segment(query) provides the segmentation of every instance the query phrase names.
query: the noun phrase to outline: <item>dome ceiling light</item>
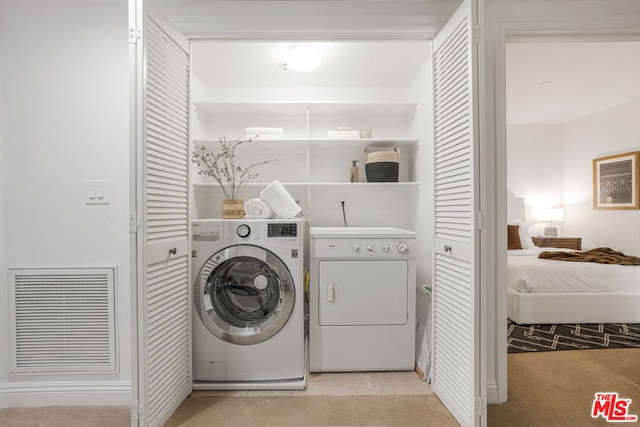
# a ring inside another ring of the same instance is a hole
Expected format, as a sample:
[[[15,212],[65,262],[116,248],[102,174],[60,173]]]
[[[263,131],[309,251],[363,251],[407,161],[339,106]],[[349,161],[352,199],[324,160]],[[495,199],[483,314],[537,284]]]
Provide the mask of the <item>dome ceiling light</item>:
[[[307,72],[315,70],[322,63],[322,55],[317,47],[309,45],[294,45],[288,50],[284,59],[280,64],[280,67],[284,70],[291,70],[299,72]]]

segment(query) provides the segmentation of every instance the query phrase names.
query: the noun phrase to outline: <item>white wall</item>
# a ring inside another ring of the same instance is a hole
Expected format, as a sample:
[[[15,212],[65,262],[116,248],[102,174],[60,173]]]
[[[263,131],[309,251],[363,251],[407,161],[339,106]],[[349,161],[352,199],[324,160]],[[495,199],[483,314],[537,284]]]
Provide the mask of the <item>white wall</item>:
[[[593,197],[592,162],[594,158],[640,150],[640,143],[637,136],[640,132],[640,99],[601,111],[563,125],[509,125],[507,129],[508,173],[508,189],[518,197],[524,197],[527,207],[564,207],[564,221],[556,224],[561,235],[583,238],[583,250],[605,245],[630,254],[637,254],[640,250],[640,210],[593,210]],[[536,224],[528,211],[528,221],[532,236],[541,233],[543,224]]]
[[[545,224],[537,224],[530,214],[531,208],[561,208],[563,201],[563,127],[559,125],[532,125],[512,124],[507,127],[507,177],[508,189],[517,197],[524,197],[527,210],[527,225],[533,226],[531,230],[532,235],[540,234]],[[563,235],[562,223],[558,223],[559,234]]]
[[[0,294],[7,296],[7,270],[16,267],[117,267],[117,343],[119,372],[107,374],[76,374],[32,376],[28,378],[7,375],[7,298],[2,298],[2,330],[0,384],[0,406],[79,405],[129,404],[131,400],[130,273],[128,218],[129,206],[129,110],[127,5],[125,1],[91,1],[3,0],[0,4],[0,55],[2,62],[0,73],[2,92],[0,107],[3,212],[2,217],[2,271],[0,282]],[[110,204],[103,206],[86,205],[88,179],[107,179]]]
[[[631,255],[640,256],[640,210],[593,210],[593,192],[592,159],[635,151],[640,151],[640,97],[636,100],[597,113],[569,123],[565,125],[563,149],[563,172],[565,219],[564,224],[565,235],[582,236],[585,248],[607,246]]]
[[[5,215],[4,204],[4,186],[2,183],[6,182],[2,173],[4,169],[3,148],[3,102],[2,104],[4,83],[3,74],[3,63],[4,53],[3,44],[6,39],[4,36],[4,10],[0,2],[0,291],[5,296],[6,283],[5,285],[6,276],[4,273],[6,270],[5,262],[4,227],[4,219]],[[0,346],[6,348],[7,336],[8,329],[7,322],[7,316],[1,313],[8,313],[9,310],[7,298],[0,298]],[[7,370],[8,364],[6,352],[0,351],[0,396],[3,392],[3,388],[2,384],[7,377]],[[0,401],[0,409],[2,405]]]
[[[433,255],[434,227],[433,210],[434,212],[433,175],[434,165],[433,156],[434,152],[433,129],[433,89],[432,56],[420,70],[407,90],[407,99],[419,101],[420,106],[409,130],[410,136],[420,141],[414,156],[412,165],[414,180],[420,183],[420,190],[418,196],[416,227],[416,232],[418,244],[416,260],[417,264],[417,282],[432,285]]]

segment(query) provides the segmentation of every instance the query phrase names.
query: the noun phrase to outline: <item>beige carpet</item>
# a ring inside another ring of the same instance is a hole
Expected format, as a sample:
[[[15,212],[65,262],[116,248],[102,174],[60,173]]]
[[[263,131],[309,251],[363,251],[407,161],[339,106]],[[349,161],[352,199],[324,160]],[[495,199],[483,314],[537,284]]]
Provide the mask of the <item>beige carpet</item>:
[[[594,419],[590,417],[595,392],[617,392],[620,398],[633,399],[628,413],[640,416],[640,348],[627,349],[581,350],[512,354],[508,354],[508,403],[488,406],[488,425],[497,427],[526,426],[563,427],[612,425],[602,418]],[[640,423],[614,423],[613,425],[640,425]]]
[[[0,410],[0,426],[5,427],[121,427],[127,427],[131,425],[131,413],[129,407],[108,407],[52,407],[30,408],[9,408]]]
[[[589,415],[595,392],[617,392],[621,398],[633,399],[628,412],[640,416],[640,349],[608,349],[604,350],[581,350],[534,353],[509,354],[509,403],[488,406],[488,426],[493,427],[557,426],[562,427],[612,425],[601,418],[593,420]],[[383,426],[453,426],[458,425],[434,395],[364,396],[304,396],[244,397],[212,396],[194,392],[181,406],[169,421],[166,426],[303,426],[307,425],[328,426],[356,426],[360,425]],[[0,426],[61,427],[107,427],[129,426],[129,408],[89,407],[54,407],[50,408],[20,408],[0,410]],[[617,423],[613,425],[635,426],[639,423]]]
[[[165,426],[253,426],[432,426],[437,427],[458,426],[458,424],[434,395],[378,396],[335,396],[259,397],[199,396],[195,393],[188,397]],[[126,427],[130,425],[129,408],[91,407],[48,407],[44,408],[16,408],[0,410],[0,427]]]
[[[195,397],[191,395],[181,406],[166,425],[167,427],[180,426],[414,426],[435,427],[458,426],[458,424],[434,395],[380,396],[332,396],[268,397]]]

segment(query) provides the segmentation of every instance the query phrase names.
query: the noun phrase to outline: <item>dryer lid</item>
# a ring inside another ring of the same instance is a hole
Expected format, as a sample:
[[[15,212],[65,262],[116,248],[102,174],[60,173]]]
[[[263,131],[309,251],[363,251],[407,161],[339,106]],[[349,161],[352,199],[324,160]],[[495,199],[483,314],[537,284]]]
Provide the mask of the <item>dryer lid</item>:
[[[310,234],[311,238],[363,238],[372,239],[376,238],[393,239],[406,239],[415,238],[415,232],[407,230],[389,227],[310,227]]]

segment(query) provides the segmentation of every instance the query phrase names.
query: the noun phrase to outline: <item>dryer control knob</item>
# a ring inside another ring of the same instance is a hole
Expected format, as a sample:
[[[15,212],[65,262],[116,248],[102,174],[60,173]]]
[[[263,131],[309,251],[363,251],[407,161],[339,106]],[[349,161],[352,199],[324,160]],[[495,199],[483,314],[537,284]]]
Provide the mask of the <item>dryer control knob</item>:
[[[390,250],[390,246],[388,244],[384,244],[382,248],[383,251],[385,252],[389,252]]]
[[[400,242],[398,246],[398,252],[402,255],[406,255],[410,252],[410,248],[408,244],[404,242]]]
[[[239,237],[244,238],[248,237],[250,233],[250,227],[246,224],[242,224],[237,227],[237,233]]]
[[[358,244],[355,243],[351,245],[351,247],[352,251],[357,253],[358,251],[359,253],[360,248]]]

